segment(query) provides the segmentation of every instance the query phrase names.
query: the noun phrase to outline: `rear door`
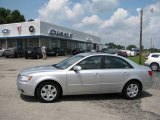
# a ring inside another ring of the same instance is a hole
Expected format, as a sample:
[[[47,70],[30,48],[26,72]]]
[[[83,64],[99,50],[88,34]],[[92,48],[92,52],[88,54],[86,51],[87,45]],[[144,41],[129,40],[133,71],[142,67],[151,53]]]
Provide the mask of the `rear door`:
[[[124,85],[125,82],[128,78],[133,70],[133,68],[128,62],[123,59],[119,57],[113,56],[104,56],[103,59],[103,70],[104,68],[102,75],[102,91],[107,93],[111,93],[118,92],[121,90]]]

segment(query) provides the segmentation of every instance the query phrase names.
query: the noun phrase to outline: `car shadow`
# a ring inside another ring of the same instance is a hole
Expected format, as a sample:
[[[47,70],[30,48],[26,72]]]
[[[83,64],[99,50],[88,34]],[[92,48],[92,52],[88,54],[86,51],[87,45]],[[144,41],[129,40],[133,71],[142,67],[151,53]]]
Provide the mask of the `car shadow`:
[[[28,96],[21,94],[20,93],[20,97],[23,101],[30,102],[39,102],[37,98],[33,96]]]
[[[94,94],[90,95],[69,95],[60,97],[56,102],[69,101],[94,101],[109,100],[125,100],[125,98],[120,94],[115,93],[113,94],[96,94],[92,95]],[[30,102],[39,102],[39,101],[36,97],[30,96],[26,96],[21,94],[20,96],[23,101]],[[145,91],[143,91],[141,98],[145,98],[150,97],[153,95]]]

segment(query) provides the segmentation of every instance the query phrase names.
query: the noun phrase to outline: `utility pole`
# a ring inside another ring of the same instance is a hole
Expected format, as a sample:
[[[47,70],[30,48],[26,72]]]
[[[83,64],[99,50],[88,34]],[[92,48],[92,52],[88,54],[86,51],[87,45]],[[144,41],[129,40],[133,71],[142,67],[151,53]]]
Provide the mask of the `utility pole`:
[[[151,39],[151,44],[150,49],[150,53],[152,53],[152,37]]]
[[[140,12],[140,35],[139,48],[139,64],[141,64],[141,60],[142,52],[142,31],[143,17],[143,9],[141,9]]]

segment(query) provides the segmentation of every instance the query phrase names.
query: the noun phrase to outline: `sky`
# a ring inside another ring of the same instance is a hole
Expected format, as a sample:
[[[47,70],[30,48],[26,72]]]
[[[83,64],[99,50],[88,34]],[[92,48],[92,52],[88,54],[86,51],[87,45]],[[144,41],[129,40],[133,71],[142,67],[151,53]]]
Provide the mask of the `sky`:
[[[160,34],[159,36],[160,28],[160,0],[0,0],[0,7],[7,8],[13,10],[17,9],[25,16],[26,20],[32,19],[36,20],[40,20],[44,21],[61,26],[80,31],[95,35],[101,37],[102,43],[106,43],[113,42],[116,44],[122,45],[127,47],[129,45],[135,45],[138,47],[139,43],[140,23],[140,16],[138,8],[142,8],[144,12],[143,17],[143,32],[142,43],[145,48],[155,47],[160,49]],[[151,43],[151,38],[152,40],[152,46]]]

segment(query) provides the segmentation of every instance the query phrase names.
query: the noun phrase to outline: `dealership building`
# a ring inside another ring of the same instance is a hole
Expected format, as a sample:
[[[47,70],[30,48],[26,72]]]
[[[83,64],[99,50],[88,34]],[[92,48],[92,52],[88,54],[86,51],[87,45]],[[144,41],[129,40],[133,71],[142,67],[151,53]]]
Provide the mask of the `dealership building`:
[[[81,48],[86,50],[89,49],[99,49],[99,47],[101,43],[101,38],[93,35],[73,30],[55,25],[41,21],[37,20],[36,21],[24,22],[17,23],[5,24],[0,25],[0,47],[4,48],[17,47],[23,47],[21,48],[30,47],[35,47],[44,45],[49,48],[63,48],[68,49]]]

